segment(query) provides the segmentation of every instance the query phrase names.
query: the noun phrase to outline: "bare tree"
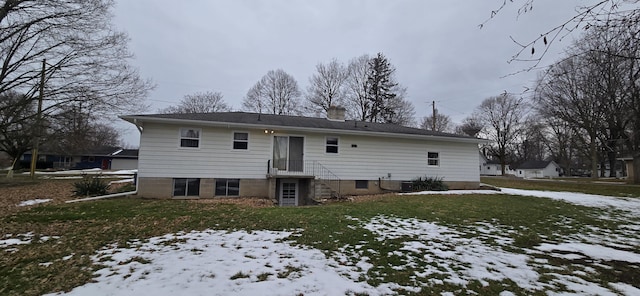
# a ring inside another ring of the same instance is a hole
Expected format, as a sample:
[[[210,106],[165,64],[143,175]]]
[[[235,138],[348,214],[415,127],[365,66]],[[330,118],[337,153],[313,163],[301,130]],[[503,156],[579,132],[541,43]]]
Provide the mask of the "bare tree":
[[[483,130],[484,126],[479,117],[475,113],[469,117],[465,118],[461,124],[457,126],[455,131],[457,134],[470,136],[471,137],[477,137],[479,133]]]
[[[33,133],[36,128],[36,109],[34,101],[22,94],[12,91],[6,91],[0,94],[0,151],[7,153],[12,159],[13,163],[32,147],[33,139]]]
[[[598,161],[598,134],[603,128],[603,108],[601,108],[601,101],[593,95],[595,91],[592,87],[595,83],[596,78],[588,67],[577,58],[573,57],[565,60],[553,66],[546,74],[543,80],[538,86],[535,99],[538,110],[545,117],[557,118],[568,123],[575,136],[586,135],[586,137],[577,137],[582,143],[591,162],[592,175],[596,176]]]
[[[106,123],[100,122],[99,117],[93,115],[89,107],[86,107],[80,102],[73,106],[65,106],[64,109],[51,117],[47,126],[47,136],[44,145],[48,150],[59,154],[69,156],[87,152],[94,149],[106,146],[120,146],[120,133],[118,130]]]
[[[223,112],[232,111],[228,104],[223,100],[223,95],[219,92],[206,91],[208,92],[198,92],[193,94],[185,95],[181,101],[177,105],[158,110],[159,113],[200,113]]]
[[[452,128],[452,123],[450,117],[444,114],[437,112],[439,110],[436,110],[435,120],[433,115],[423,117],[421,122],[420,127],[424,129],[431,130],[439,132],[451,132]],[[434,119],[435,121],[435,130],[433,129],[434,125]]]
[[[368,75],[370,66],[369,63],[370,57],[367,55],[363,55],[351,60],[350,61],[347,69],[348,75],[346,83],[347,87],[346,104],[346,108],[350,118],[351,118],[363,121],[370,116],[370,103],[368,99]]]
[[[128,63],[132,56],[127,49],[128,38],[126,34],[114,30],[111,24],[113,0],[13,0],[0,3],[0,57],[1,62],[0,77],[0,93],[10,90],[25,93],[27,97],[34,99],[37,92],[45,59],[44,115],[54,113],[57,108],[73,102],[81,101],[93,106],[93,112],[110,115],[125,111],[141,109],[145,107],[142,101],[152,87],[149,82],[141,79],[136,69],[132,68]]]
[[[247,111],[285,115],[298,115],[302,113],[300,98],[301,94],[296,80],[291,75],[280,69],[276,70],[271,70],[264,76],[253,86],[251,87],[243,101],[243,109]]]
[[[543,160],[547,159],[549,155],[546,144],[548,141],[547,137],[548,133],[543,120],[539,116],[533,115],[524,119],[524,125],[520,136],[520,140],[516,148],[515,161],[522,162],[529,160]]]
[[[348,75],[346,67],[333,58],[333,60],[327,64],[319,63],[316,67],[316,73],[313,74],[309,80],[306,97],[309,108],[312,112],[319,113],[323,113],[327,111],[330,106],[339,105],[344,105],[345,88]]]
[[[638,130],[634,128],[640,114],[636,105],[638,92],[634,91],[640,83],[640,68],[637,59],[627,58],[631,55],[639,56],[640,47],[636,46],[635,53],[631,52],[631,48],[623,46],[629,39],[623,36],[637,34],[640,23],[634,27],[597,29],[590,31],[568,51],[568,57],[549,68],[539,82],[536,95],[539,111],[546,116],[556,118],[569,124],[576,139],[583,142],[583,147],[588,147],[584,153],[590,160],[592,176],[596,176],[598,164],[604,169],[607,160],[610,168],[614,168],[621,151],[626,144],[628,151],[637,151],[638,146],[633,139]],[[606,170],[601,169],[601,177]]]
[[[483,131],[485,136],[492,141],[489,147],[490,152],[499,160],[502,167],[502,174],[505,175],[505,167],[508,154],[514,151],[519,137],[522,131],[524,119],[527,113],[527,105],[523,98],[519,98],[507,93],[501,95],[485,99],[476,110],[477,116],[483,124],[485,128]]]
[[[415,126],[415,109],[413,105],[407,98],[407,88],[397,85],[391,90],[397,95],[386,103],[389,109],[393,110],[393,112],[387,112],[383,122],[405,126]]]

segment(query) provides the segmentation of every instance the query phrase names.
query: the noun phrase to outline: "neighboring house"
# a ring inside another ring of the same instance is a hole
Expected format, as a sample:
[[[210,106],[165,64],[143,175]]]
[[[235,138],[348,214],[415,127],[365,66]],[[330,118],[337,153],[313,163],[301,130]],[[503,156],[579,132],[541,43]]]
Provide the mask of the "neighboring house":
[[[617,159],[623,161],[626,167],[626,171],[627,183],[632,184],[640,184],[640,172],[636,172],[633,167],[640,167],[640,155],[638,155],[634,158],[633,156],[628,156],[621,158]]]
[[[514,169],[516,177],[527,178],[546,178],[559,177],[562,171],[560,166],[554,161],[541,161],[529,160],[521,164]]]
[[[72,167],[74,169],[82,169],[99,168],[104,170],[111,169],[111,161],[113,157],[113,154],[123,149],[119,147],[108,146],[104,146],[86,151],[78,156],[73,156],[74,164]]]
[[[499,160],[490,160],[480,151],[480,175],[495,176],[502,175],[502,166]],[[507,163],[505,166],[505,174],[509,174],[507,173],[510,172],[510,167]]]
[[[166,198],[206,198],[230,196],[254,196],[275,198],[282,205],[305,205],[332,195],[368,194],[400,190],[403,183],[421,176],[442,178],[452,188],[477,188],[479,184],[478,161],[477,157],[479,139],[394,125],[344,120],[344,108],[332,108],[328,113],[328,118],[317,118],[237,112],[189,114],[167,114],[122,116],[121,118],[136,125],[141,132],[138,173],[138,194],[145,197]]]
[[[138,157],[139,149],[120,149],[111,154],[110,167],[111,170],[128,170],[137,169],[138,165]]]
[[[620,178],[624,177],[624,171],[623,167],[625,166],[624,161],[619,161],[615,162],[615,166],[613,172],[612,171],[609,163],[605,163],[604,177]],[[599,163],[598,166],[597,171],[597,175],[599,178],[602,174],[602,167]]]
[[[127,149],[123,149],[119,147],[105,146],[72,155],[61,155],[45,151],[38,153],[38,169],[50,168],[57,169],[89,169],[93,168],[110,169],[133,169],[137,168],[137,150]],[[22,156],[21,161],[21,166],[25,167],[29,167],[31,159],[31,150]],[[115,160],[115,166],[112,164]]]

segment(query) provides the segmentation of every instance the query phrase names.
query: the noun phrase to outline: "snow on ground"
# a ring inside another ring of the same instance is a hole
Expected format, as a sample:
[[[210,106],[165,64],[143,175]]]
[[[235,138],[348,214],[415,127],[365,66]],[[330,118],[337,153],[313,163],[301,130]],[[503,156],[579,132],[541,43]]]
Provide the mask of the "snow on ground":
[[[608,230],[591,226],[592,232],[565,238],[560,243],[545,242],[531,249],[514,251],[513,240],[510,236],[515,230],[493,221],[455,228],[428,221],[380,215],[369,220],[345,217],[356,224],[349,227],[368,229],[378,243],[398,246],[384,255],[369,246],[367,240],[358,245],[346,245],[331,254],[296,244],[286,240],[304,230],[282,231],[223,231],[217,230],[172,234],[132,243],[129,247],[109,246],[97,252],[93,259],[106,267],[96,272],[96,281],[59,295],[121,295],[144,294],[161,296],[178,294],[201,295],[254,295],[258,294],[279,295],[353,295],[357,293],[372,295],[400,295],[409,291],[417,292],[446,284],[465,286],[477,281],[482,285],[488,285],[490,280],[500,281],[509,280],[529,293],[540,290],[567,295],[640,295],[640,289],[626,283],[611,283],[604,285],[599,282],[596,268],[611,268],[607,262],[640,263],[640,239],[638,235],[640,208],[637,200],[574,193],[503,189],[502,193],[546,197],[609,210],[625,210],[624,215],[616,215],[617,220],[626,222],[621,232],[613,234]],[[386,275],[382,267],[373,266],[371,259],[375,256],[401,259],[392,268],[398,271],[411,270],[409,283],[402,285],[387,282],[373,287],[365,279],[384,279]],[[567,265],[549,264],[550,257],[568,261]],[[513,295],[522,291],[511,291],[507,286],[500,295]],[[453,290],[442,295],[452,295],[465,292],[464,290]]]
[[[44,203],[51,201],[53,199],[32,199],[34,200],[29,200],[23,201],[18,204],[18,206],[28,206],[37,204]]]
[[[438,191],[427,191],[407,193],[402,193],[402,195],[451,195],[474,194],[499,194],[518,195],[540,197],[560,200],[571,203],[590,207],[611,208],[633,212],[636,216],[640,216],[640,198],[618,197],[569,192],[549,191],[530,190],[506,188],[500,188],[500,191],[488,190],[460,190]]]
[[[91,283],[77,288],[65,295],[240,295],[342,295],[346,293],[366,293],[370,295],[388,295],[393,291],[383,286],[376,288],[348,276],[352,271],[347,267],[341,266],[318,250],[293,246],[283,240],[292,232],[256,231],[249,233],[245,231],[232,232],[213,230],[207,230],[200,232],[182,233],[153,238],[132,248],[107,248],[99,251],[93,258],[108,267],[98,271],[97,283]]]
[[[11,253],[19,250],[15,247],[19,245],[24,245],[39,242],[45,242],[51,239],[58,239],[60,236],[41,236],[35,239],[35,235],[31,232],[27,233],[14,235],[9,234],[5,235],[4,239],[0,239],[0,248],[7,252]]]

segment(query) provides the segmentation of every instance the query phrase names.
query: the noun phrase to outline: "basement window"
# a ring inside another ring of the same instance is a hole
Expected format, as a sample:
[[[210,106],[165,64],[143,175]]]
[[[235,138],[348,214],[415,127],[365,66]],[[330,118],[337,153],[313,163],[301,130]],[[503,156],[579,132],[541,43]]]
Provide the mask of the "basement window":
[[[239,179],[216,179],[215,192],[215,196],[239,196]]]
[[[355,183],[355,188],[358,189],[368,189],[368,180],[356,180]]]
[[[173,183],[173,197],[199,196],[200,182],[200,178],[175,178]]]
[[[428,166],[438,166],[440,165],[439,158],[439,152],[428,152],[427,155],[427,160]]]

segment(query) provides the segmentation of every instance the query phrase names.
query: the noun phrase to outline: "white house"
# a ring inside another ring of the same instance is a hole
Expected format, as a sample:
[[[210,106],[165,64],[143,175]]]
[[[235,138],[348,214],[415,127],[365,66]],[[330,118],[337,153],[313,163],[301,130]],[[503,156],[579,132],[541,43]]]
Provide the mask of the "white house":
[[[315,199],[332,194],[346,195],[375,193],[400,190],[404,182],[423,176],[443,178],[450,188],[477,188],[479,184],[479,173],[477,168],[479,139],[394,125],[344,120],[344,108],[332,108],[327,118],[316,118],[236,112],[191,114],[122,115],[123,119],[136,125],[141,133],[138,163],[138,194],[145,197],[166,198],[208,198],[230,196],[258,196],[276,198],[281,205],[301,205],[313,203]]]
[[[560,166],[554,161],[539,161],[531,160],[523,163],[514,169],[517,177],[526,178],[544,178],[559,177],[562,170]]]
[[[498,160],[490,160],[480,151],[480,175],[491,176],[498,176],[502,175],[502,166]],[[505,167],[505,175],[511,170],[508,164]]]
[[[115,170],[128,170],[137,169],[138,165],[138,149],[120,149],[111,154],[111,164],[110,169]]]

